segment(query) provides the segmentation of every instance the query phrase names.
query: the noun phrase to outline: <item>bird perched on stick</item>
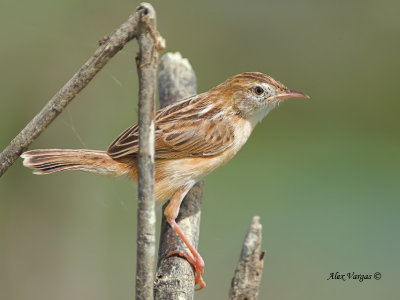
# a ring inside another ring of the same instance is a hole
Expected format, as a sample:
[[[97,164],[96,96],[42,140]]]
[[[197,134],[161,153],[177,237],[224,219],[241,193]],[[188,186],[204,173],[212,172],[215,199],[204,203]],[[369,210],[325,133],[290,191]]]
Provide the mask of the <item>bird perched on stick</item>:
[[[190,97],[159,110],[155,117],[155,197],[157,202],[161,204],[171,199],[164,212],[168,222],[187,246],[191,254],[180,251],[174,251],[169,254],[177,254],[184,257],[195,267],[195,285],[200,284],[200,289],[205,286],[202,276],[204,271],[204,260],[191,244],[175,221],[178,215],[181,202],[187,193],[194,185],[208,174],[231,159],[246,142],[255,126],[274,108],[286,99],[300,99],[309,98],[306,94],[288,89],[280,82],[265,74],[254,72],[248,72],[231,77],[221,84],[204,93]],[[67,170],[79,170],[99,175],[114,176],[129,175],[136,183],[138,178],[137,162],[139,134],[138,124],[134,124],[123,132],[110,146],[107,151],[103,151],[80,149],[76,150],[62,149],[43,149],[28,151],[22,154],[24,166],[34,169],[34,174],[47,174]]]

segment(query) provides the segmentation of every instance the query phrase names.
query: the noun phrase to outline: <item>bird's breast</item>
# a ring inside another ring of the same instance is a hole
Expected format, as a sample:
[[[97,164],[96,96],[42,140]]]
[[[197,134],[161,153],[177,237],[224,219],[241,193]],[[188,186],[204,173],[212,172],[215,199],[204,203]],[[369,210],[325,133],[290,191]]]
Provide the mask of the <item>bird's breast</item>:
[[[156,181],[155,192],[157,201],[162,202],[168,200],[177,189],[193,181],[197,182],[213,171],[233,158],[234,156],[246,142],[250,135],[253,129],[252,124],[248,121],[238,117],[235,121],[234,132],[235,137],[232,146],[227,149],[223,152],[215,156],[199,157],[190,157],[177,159],[159,160],[156,161]]]

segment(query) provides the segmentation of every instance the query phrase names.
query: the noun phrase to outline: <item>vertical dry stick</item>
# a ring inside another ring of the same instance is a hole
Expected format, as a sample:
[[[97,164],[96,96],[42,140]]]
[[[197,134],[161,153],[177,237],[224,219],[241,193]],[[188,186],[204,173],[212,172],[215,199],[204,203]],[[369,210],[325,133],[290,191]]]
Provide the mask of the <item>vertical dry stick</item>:
[[[164,42],[156,30],[156,17],[154,8],[149,3],[142,3],[137,9],[141,14],[138,39],[140,51],[136,59],[137,67],[139,78],[139,141],[138,164],[139,173],[138,176],[138,207],[137,216],[138,220],[137,239],[137,261],[136,284],[136,299],[143,300],[153,300],[153,289],[155,253],[155,225],[156,223],[154,193],[154,103],[156,83],[156,79],[158,51],[163,48]]]
[[[260,219],[258,216],[254,216],[247,233],[243,245],[239,261],[233,278],[231,283],[231,287],[229,295],[229,300],[255,300],[258,296],[264,261],[264,252],[261,251],[262,237],[262,226],[260,223]]]
[[[83,88],[85,88],[94,77],[107,63],[107,62],[131,40],[137,36],[138,32],[138,22],[140,17],[140,13],[137,9],[127,20],[108,37],[99,42],[99,47],[95,52],[79,70],[73,76],[49,101],[42,109],[9,144],[0,155],[0,178],[20,155],[50,124],[65,108],[76,96]]]
[[[153,188],[154,174],[154,126],[153,122],[154,116],[154,104],[157,62],[157,52],[165,47],[165,42],[156,30],[155,11],[150,4],[142,3],[136,10],[112,35],[99,42],[99,47],[93,55],[51,99],[42,109],[11,142],[0,155],[0,178],[20,155],[50,124],[94,77],[118,51],[122,49],[126,43],[138,36],[140,51],[137,61],[140,85],[139,98],[140,127],[139,158],[139,186],[138,221],[139,225],[138,234],[137,281],[136,279],[137,299],[153,299],[153,278],[155,243],[154,231],[155,223]]]
[[[194,293],[194,276],[192,267],[186,260],[179,257],[174,256],[166,258],[166,254],[176,249],[187,250],[174,230],[173,232],[163,216],[160,241],[158,263],[158,269],[154,286],[154,295],[156,300],[193,299]],[[159,67],[159,93],[161,106],[165,106],[173,103],[179,100],[196,94],[197,86],[195,73],[187,59],[183,59],[179,53],[167,53],[161,59]],[[200,210],[202,195],[203,182],[199,182],[190,191],[185,198],[182,203],[177,221],[193,245],[197,248],[200,226]]]

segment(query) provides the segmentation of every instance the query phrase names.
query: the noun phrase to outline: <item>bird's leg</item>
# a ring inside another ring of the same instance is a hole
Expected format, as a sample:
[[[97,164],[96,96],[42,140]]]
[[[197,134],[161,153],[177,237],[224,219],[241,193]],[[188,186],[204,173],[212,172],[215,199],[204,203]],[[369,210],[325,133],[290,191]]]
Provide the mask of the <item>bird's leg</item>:
[[[195,285],[200,284],[200,286],[197,290],[204,288],[206,284],[202,278],[204,272],[204,268],[205,264],[201,256],[197,250],[193,246],[187,238],[182,230],[175,221],[175,219],[167,218],[168,223],[169,223],[176,233],[177,233],[188,248],[193,256],[191,256],[186,252],[178,250],[172,251],[168,253],[167,257],[177,254],[178,255],[185,258],[194,268],[195,272]]]
[[[199,290],[205,287],[206,285],[202,278],[204,271],[204,262],[198,251],[194,247],[184,233],[175,220],[178,215],[181,202],[187,193],[193,185],[183,187],[179,189],[175,192],[166,208],[165,207],[164,213],[168,222],[174,231],[178,234],[189,250],[193,257],[186,252],[178,250],[172,251],[168,253],[167,257],[177,254],[178,255],[185,258],[194,268],[195,274],[195,285],[200,284]]]

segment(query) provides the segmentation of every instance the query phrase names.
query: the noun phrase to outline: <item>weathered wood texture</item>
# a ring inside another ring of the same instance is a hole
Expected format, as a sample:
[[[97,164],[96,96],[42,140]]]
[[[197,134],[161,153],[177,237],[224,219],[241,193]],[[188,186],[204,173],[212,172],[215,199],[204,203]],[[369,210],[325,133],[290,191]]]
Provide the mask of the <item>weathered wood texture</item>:
[[[159,300],[164,299],[181,299],[179,300],[193,299],[194,293],[194,275],[192,267],[186,260],[180,257],[173,256],[166,258],[166,255],[173,250],[187,250],[180,238],[170,227],[163,216],[162,221],[157,273],[155,283],[155,299]],[[159,66],[159,88],[160,102],[162,106],[167,105],[179,100],[196,94],[197,90],[197,83],[195,74],[188,60],[183,58],[179,53],[167,53],[161,58]],[[200,226],[200,219],[203,182],[199,182],[190,191],[182,202],[179,215],[176,221],[194,246],[198,246]]]
[[[254,300],[258,298],[259,289],[261,280],[265,253],[261,251],[262,239],[262,226],[260,222],[260,218],[258,216],[254,216],[251,223],[245,238],[239,260],[231,285],[229,296],[229,300]]]

